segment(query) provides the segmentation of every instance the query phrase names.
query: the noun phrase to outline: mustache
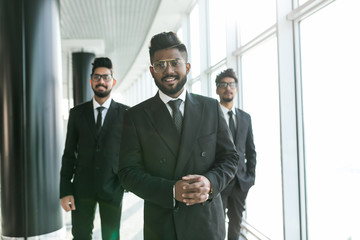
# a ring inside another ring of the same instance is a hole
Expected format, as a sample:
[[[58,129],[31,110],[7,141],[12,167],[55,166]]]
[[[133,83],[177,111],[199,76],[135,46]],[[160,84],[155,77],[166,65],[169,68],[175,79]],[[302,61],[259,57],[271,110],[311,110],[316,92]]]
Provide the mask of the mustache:
[[[105,88],[106,90],[107,88],[107,86],[100,83],[101,84],[98,84],[94,87],[97,88],[101,86]]]
[[[171,77],[175,78],[175,79],[179,80],[179,76],[177,75],[167,75],[165,76],[160,80],[165,81],[166,78]]]

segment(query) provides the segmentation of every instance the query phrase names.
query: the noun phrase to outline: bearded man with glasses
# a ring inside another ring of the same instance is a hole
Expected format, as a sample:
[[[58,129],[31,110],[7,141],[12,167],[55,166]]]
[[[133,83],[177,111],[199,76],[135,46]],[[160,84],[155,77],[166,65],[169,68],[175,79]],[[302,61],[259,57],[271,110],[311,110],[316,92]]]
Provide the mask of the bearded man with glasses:
[[[251,118],[249,114],[238,108],[235,109],[234,100],[238,90],[237,84],[238,80],[233,69],[229,68],[218,74],[215,81],[217,87],[216,92],[219,95],[221,108],[229,126],[229,129],[232,133],[234,143],[239,154],[244,154],[244,158],[239,158],[239,166],[235,177],[221,193],[223,204],[224,212],[226,211],[229,220],[228,227],[228,240],[239,240],[243,212],[245,209],[245,201],[250,187],[254,185],[255,179],[256,155],[252,127]]]
[[[93,224],[97,203],[100,211],[102,240],[114,240],[119,239],[119,235],[123,192],[124,192],[117,176],[119,162],[120,144],[123,122],[123,113],[128,107],[113,100],[110,95],[112,89],[116,82],[113,76],[113,69],[111,60],[108,58],[96,58],[93,63],[92,72],[90,76],[90,83],[94,93],[94,96],[92,100],[76,106],[70,110],[64,154],[63,153],[60,182],[60,191],[61,205],[66,212],[71,211],[72,215],[72,233],[75,240],[88,240],[92,239]]]
[[[124,188],[144,199],[144,240],[176,240],[199,239],[214,240],[225,239],[225,220],[221,200],[220,193],[235,175],[238,163],[238,155],[233,144],[224,118],[217,100],[187,92],[185,86],[190,68],[186,47],[173,32],[165,32],[153,36],[149,50],[151,66],[150,71],[159,90],[155,96],[125,111],[124,121],[123,138],[121,146],[119,177]]]

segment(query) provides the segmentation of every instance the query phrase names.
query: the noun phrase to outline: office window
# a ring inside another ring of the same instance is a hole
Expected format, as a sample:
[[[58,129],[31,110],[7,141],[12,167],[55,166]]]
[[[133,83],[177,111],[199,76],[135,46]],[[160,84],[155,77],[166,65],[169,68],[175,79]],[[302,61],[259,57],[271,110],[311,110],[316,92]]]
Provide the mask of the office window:
[[[198,80],[192,82],[190,86],[190,92],[193,93],[197,94],[201,94],[201,84],[200,79],[196,79]]]
[[[199,17],[199,8],[197,3],[192,10],[190,14],[190,56],[191,70],[191,74],[192,78],[199,76],[200,72],[200,38]]]
[[[301,35],[301,52],[303,108],[303,119],[305,150],[305,164],[307,203],[308,240],[322,239],[339,240],[360,239],[360,193],[359,189],[360,179],[360,160],[358,150],[360,143],[360,112],[359,108],[360,98],[360,74],[359,70],[360,62],[360,39],[359,28],[360,16],[358,12],[360,5],[359,0],[345,0],[334,2],[317,12],[300,23]]]
[[[213,1],[209,1],[209,28],[210,36],[209,40],[210,46],[210,65],[214,65],[226,57],[226,14],[225,9],[229,7],[228,5],[224,4],[224,0],[215,0]]]
[[[276,23],[276,0],[240,0],[238,1],[234,1],[235,5],[234,8],[238,10],[237,19],[238,31],[239,33],[238,38],[238,42],[239,46],[245,44],[255,37],[263,32],[270,27]]]
[[[225,65],[221,65],[221,66],[211,73],[210,78],[211,84],[210,82],[211,90],[211,94],[210,96],[219,100],[219,96],[216,93],[216,87],[215,80],[217,75],[222,71],[226,69],[226,66]]]
[[[299,6],[303,4],[308,1],[310,0],[299,0],[298,3],[299,1]]]
[[[265,235],[271,239],[279,240],[283,239],[282,200],[282,189],[281,174],[280,135],[278,77],[277,68],[277,45],[276,38],[272,38],[245,53],[242,57],[242,61],[243,109],[251,115],[252,121],[254,138],[257,154],[256,176],[255,185],[250,190],[247,199],[247,207],[246,218],[248,222]]]

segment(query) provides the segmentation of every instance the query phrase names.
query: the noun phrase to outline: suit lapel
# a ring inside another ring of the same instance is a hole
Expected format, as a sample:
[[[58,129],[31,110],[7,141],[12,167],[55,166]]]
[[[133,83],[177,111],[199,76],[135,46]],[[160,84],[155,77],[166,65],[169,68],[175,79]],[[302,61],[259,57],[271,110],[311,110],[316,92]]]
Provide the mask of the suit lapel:
[[[245,136],[245,130],[244,117],[242,113],[239,109],[236,109],[236,113],[237,129],[235,139],[235,145],[237,145],[241,140],[241,136]]]
[[[150,103],[150,107],[144,110],[145,111],[153,125],[159,136],[163,139],[164,143],[168,146],[176,158],[179,146],[179,135],[176,129],[170,114],[166,106],[157,94],[157,95],[153,97],[152,101]]]
[[[196,143],[198,134],[202,120],[202,106],[191,94],[187,93],[185,104],[185,109],[183,123],[183,128],[182,132],[180,148],[175,171],[175,176],[179,176],[182,174],[183,170],[187,163],[190,159],[190,155],[192,150]]]
[[[96,137],[96,128],[95,123],[94,112],[92,100],[86,104],[84,115],[85,121],[86,123],[87,121],[90,130],[92,134],[91,134],[95,139]]]

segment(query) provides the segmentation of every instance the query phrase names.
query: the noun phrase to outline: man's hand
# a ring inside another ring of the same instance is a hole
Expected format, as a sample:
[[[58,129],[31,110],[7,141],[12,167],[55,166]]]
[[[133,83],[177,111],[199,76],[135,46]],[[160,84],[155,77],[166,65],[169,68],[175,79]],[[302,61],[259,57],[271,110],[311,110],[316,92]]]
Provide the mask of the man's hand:
[[[176,200],[184,203],[189,206],[194,204],[199,203],[205,202],[208,198],[209,197],[210,185],[211,185],[209,180],[204,176],[200,175],[188,175],[186,176],[185,176],[175,184],[175,198]]]
[[[63,209],[67,212],[69,212],[71,210],[76,210],[75,205],[74,199],[73,195],[69,195],[67,196],[66,196],[62,198],[61,199],[61,205]]]

